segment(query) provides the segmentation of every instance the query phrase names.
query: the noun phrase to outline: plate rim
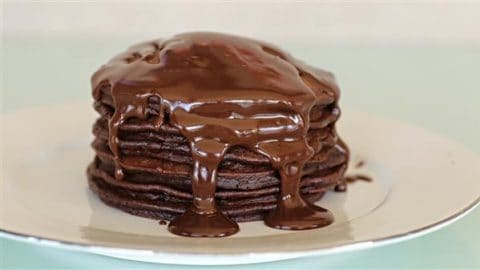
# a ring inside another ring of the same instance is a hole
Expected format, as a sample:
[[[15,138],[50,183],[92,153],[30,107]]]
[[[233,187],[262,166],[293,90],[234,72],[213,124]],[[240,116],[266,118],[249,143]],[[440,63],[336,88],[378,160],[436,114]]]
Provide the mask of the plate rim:
[[[0,237],[17,241],[41,246],[45,246],[73,251],[79,251],[138,261],[140,260],[131,259],[131,256],[121,256],[122,254],[131,253],[139,253],[136,255],[148,255],[153,257],[161,255],[168,256],[172,256],[177,259],[180,257],[194,257],[197,262],[182,261],[176,265],[232,265],[247,264],[291,259],[308,256],[331,254],[374,247],[378,247],[401,242],[428,234],[450,225],[464,217],[470,213],[480,205],[480,196],[465,207],[453,214],[443,219],[428,225],[412,230],[383,237],[375,238],[327,247],[321,248],[315,248],[298,251],[253,252],[247,252],[227,254],[208,254],[188,252],[181,252],[183,253],[156,250],[152,250],[132,248],[122,248],[103,244],[95,245],[90,244],[39,236],[17,232],[0,228]],[[208,263],[198,263],[198,257],[203,259],[206,257],[213,257],[219,261],[211,261]],[[239,262],[229,261],[233,258],[246,260]],[[160,263],[160,260],[141,260],[147,262],[153,262]],[[162,263],[173,264],[171,263],[162,261]]]

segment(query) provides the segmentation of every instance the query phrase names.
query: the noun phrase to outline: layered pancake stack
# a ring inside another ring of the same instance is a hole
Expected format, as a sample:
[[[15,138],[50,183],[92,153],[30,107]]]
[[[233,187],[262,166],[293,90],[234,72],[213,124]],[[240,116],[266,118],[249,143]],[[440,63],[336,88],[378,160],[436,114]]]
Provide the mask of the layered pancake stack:
[[[227,236],[239,230],[234,221],[248,221],[264,219],[268,226],[283,229],[310,229],[331,223],[331,215],[326,210],[312,205],[327,191],[341,184],[348,160],[348,150],[336,134],[335,123],[341,114],[337,105],[339,90],[331,73],[305,65],[270,44],[243,38],[213,33],[190,33],[176,36],[168,40],[158,40],[140,44],[132,47],[103,66],[92,76],[94,107],[100,115],[93,127],[95,159],[88,169],[89,186],[107,204],[135,215],[162,220],[171,220],[170,231],[179,235],[196,236]],[[287,212],[296,208],[295,215]]]

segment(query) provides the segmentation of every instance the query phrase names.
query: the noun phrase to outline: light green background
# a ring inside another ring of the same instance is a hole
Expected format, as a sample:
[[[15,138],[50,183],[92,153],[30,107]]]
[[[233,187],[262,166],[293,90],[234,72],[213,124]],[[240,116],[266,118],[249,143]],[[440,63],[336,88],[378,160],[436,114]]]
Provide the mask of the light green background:
[[[480,47],[454,44],[403,45],[383,43],[379,44],[304,44],[287,43],[282,46],[299,58],[317,66],[334,71],[342,89],[342,106],[402,120],[436,131],[462,143],[480,154]],[[123,40],[112,41],[58,40],[37,38],[29,40],[4,40],[2,52],[2,111],[7,112],[39,105],[54,104],[77,100],[88,100],[90,96],[89,76],[102,62],[131,43]],[[406,242],[373,249],[254,265],[225,267],[231,269],[285,269],[356,268],[480,268],[480,209],[476,209],[471,214],[452,225],[431,234]],[[141,263],[20,243],[9,240],[0,239],[0,268],[9,269],[123,269],[190,269],[193,267]],[[198,267],[198,269],[215,269],[224,267]],[[461,179],[451,179],[453,185]]]

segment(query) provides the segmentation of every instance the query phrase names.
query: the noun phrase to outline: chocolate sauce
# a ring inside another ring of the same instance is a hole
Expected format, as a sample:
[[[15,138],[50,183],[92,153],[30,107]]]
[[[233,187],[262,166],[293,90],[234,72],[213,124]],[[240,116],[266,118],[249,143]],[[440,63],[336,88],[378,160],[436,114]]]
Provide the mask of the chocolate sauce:
[[[178,235],[200,237],[219,237],[231,235],[238,231],[238,225],[222,213],[216,206],[215,197],[217,169],[228,149],[233,146],[241,145],[268,157],[274,169],[278,170],[281,177],[281,195],[278,199],[277,206],[265,219],[265,224],[273,228],[299,230],[326,226],[334,220],[329,211],[306,202],[300,195],[299,186],[303,165],[313,154],[313,150],[306,140],[306,134],[309,127],[309,112],[314,105],[326,105],[337,101],[339,92],[330,73],[307,66],[271,45],[254,40],[215,33],[189,33],[175,36],[171,39],[148,42],[131,47],[128,51],[114,58],[92,76],[93,96],[99,101],[105,88],[109,89],[114,100],[115,110],[109,121],[109,146],[114,156],[116,181],[121,181],[124,177],[123,168],[156,168],[147,160],[135,164],[121,158],[119,147],[119,127],[133,118],[152,122],[157,131],[167,122],[177,128],[189,141],[193,160],[192,187],[193,199],[191,208],[170,222],[168,229]],[[152,111],[149,106],[152,100],[157,100],[160,106],[159,111]]]
[[[347,190],[347,186],[346,182],[342,182],[338,184],[334,187],[334,191],[339,192],[346,192]]]
[[[344,177],[344,182],[348,183],[352,183],[357,181],[360,180],[368,182],[371,182],[373,179],[369,176],[362,174],[355,174],[353,175],[348,175]]]
[[[365,165],[365,161],[363,160],[361,160],[357,162],[354,167],[356,168],[360,168],[364,166]]]
[[[343,178],[341,183],[337,184],[334,189],[337,192],[343,192],[347,191],[347,185],[348,183],[352,183],[360,180],[368,182],[371,182],[373,179],[369,176],[361,174],[355,174],[351,175],[347,175]]]
[[[158,221],[159,225],[167,225],[167,221],[164,220],[160,220]]]

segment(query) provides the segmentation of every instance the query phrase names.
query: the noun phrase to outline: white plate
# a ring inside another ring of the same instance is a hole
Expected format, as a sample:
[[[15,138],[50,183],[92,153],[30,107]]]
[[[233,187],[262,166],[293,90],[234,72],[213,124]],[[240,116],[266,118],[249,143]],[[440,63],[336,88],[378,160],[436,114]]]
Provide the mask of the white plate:
[[[258,222],[242,223],[238,235],[220,239],[185,238],[173,235],[155,221],[129,215],[104,205],[88,190],[85,171],[94,154],[88,145],[92,138],[90,130],[95,116],[90,104],[81,103],[30,109],[3,116],[3,141],[2,145],[3,163],[0,191],[2,195],[0,229],[3,236],[23,241],[135,260],[179,264],[238,264],[270,261],[365,248],[406,240],[437,229],[463,216],[479,202],[480,188],[480,158],[465,148],[430,132],[391,120],[384,120],[362,113],[345,113],[340,122],[339,132],[353,151],[352,164],[365,159],[365,166],[357,170],[373,176],[373,183],[359,182],[349,185],[347,193],[328,193],[319,204],[333,211],[336,219],[333,225],[324,228],[306,231],[284,231],[271,229]]]

